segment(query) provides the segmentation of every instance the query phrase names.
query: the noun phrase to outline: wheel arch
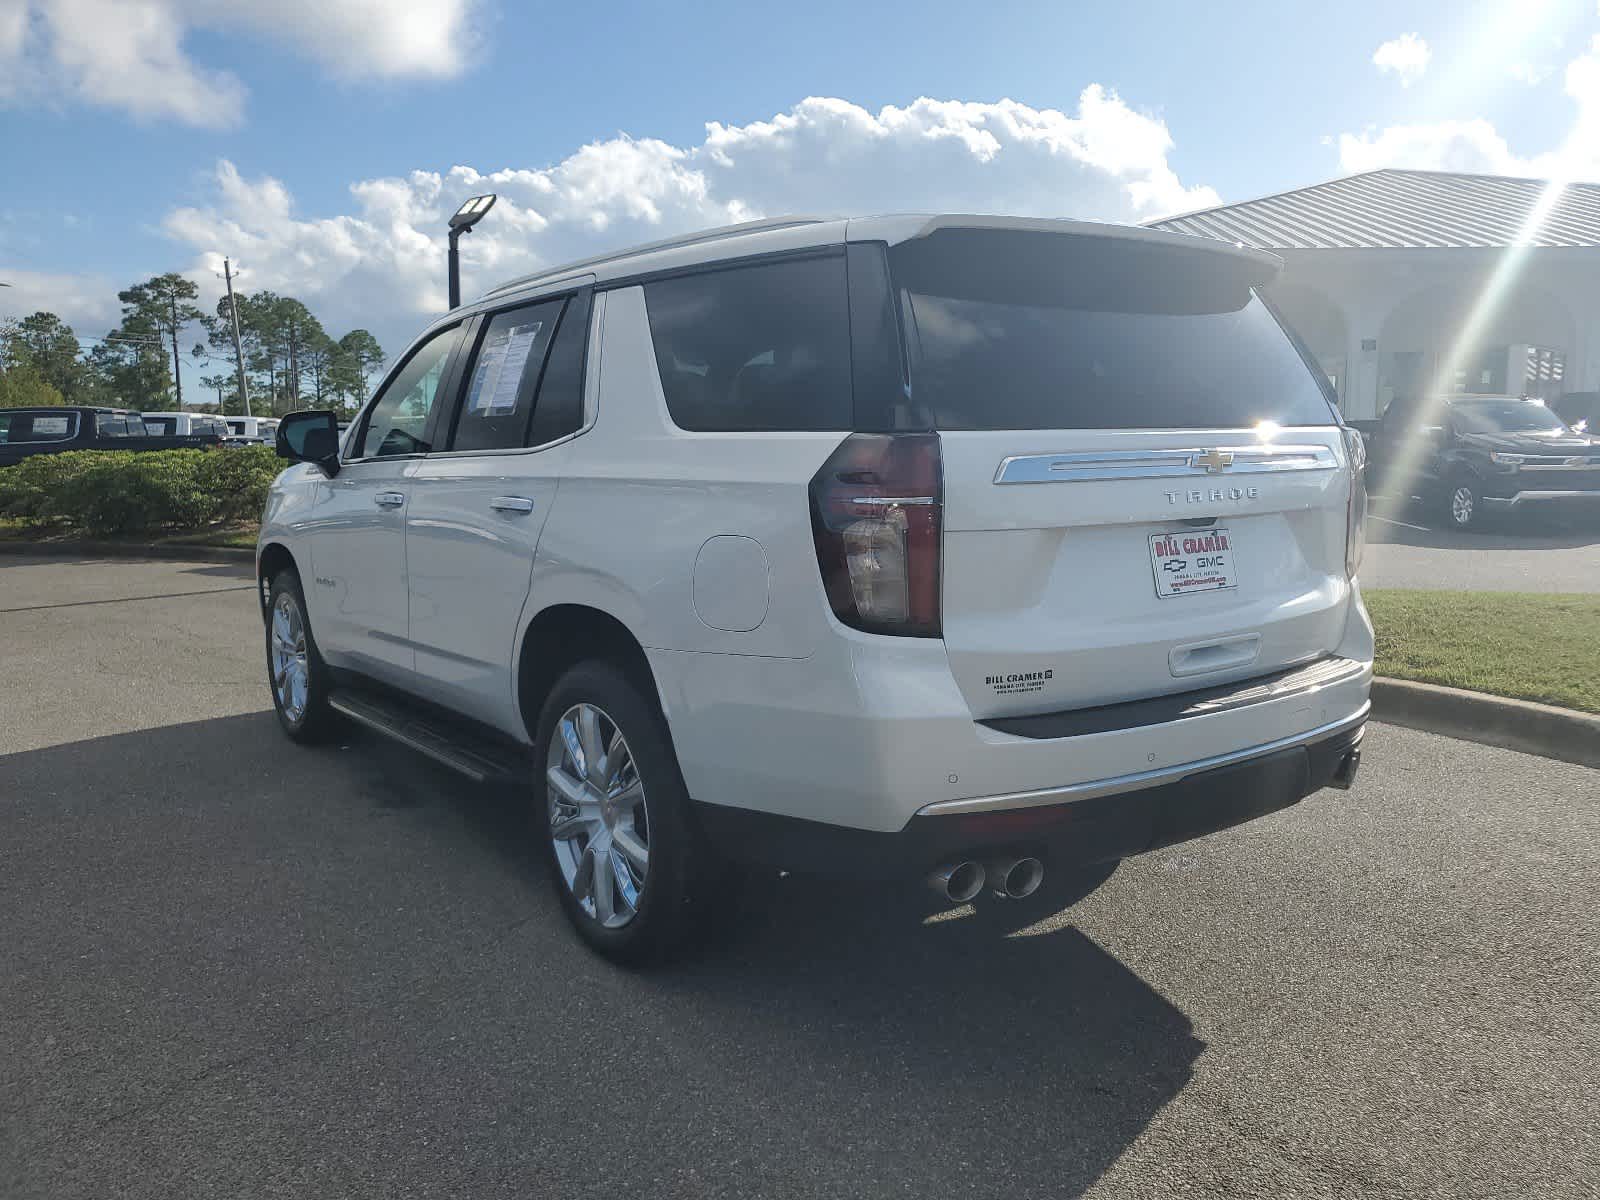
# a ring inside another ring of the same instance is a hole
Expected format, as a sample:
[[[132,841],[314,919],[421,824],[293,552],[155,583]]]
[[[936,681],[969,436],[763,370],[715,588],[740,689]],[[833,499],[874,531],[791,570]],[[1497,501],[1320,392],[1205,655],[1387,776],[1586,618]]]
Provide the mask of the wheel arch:
[[[665,713],[665,707],[660,688],[641,641],[623,621],[602,609],[579,603],[562,603],[548,606],[535,615],[522,635],[517,657],[516,696],[520,717],[531,741],[537,738],[537,720],[546,697],[561,674],[580,661],[598,659],[615,663]]]
[[[285,568],[294,569],[300,576],[304,587],[304,578],[292,553],[286,546],[279,542],[271,542],[261,548],[257,558],[257,569],[258,597],[264,616],[266,611],[267,593],[272,579]]]

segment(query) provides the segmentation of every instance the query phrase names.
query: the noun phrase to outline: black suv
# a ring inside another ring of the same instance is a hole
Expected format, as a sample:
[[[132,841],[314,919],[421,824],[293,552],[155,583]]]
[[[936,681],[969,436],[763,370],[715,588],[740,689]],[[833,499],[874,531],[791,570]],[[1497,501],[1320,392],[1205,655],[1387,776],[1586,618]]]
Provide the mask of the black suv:
[[[61,407],[0,409],[0,467],[34,456],[77,450],[148,450],[215,447],[224,443],[218,432],[176,436],[151,433],[140,412],[117,408],[67,406]]]
[[[1470,529],[1480,524],[1484,511],[1583,506],[1600,513],[1600,440],[1574,430],[1539,400],[1520,397],[1465,394],[1411,403],[1397,402],[1389,407],[1370,444],[1375,489],[1422,498],[1451,528]]]

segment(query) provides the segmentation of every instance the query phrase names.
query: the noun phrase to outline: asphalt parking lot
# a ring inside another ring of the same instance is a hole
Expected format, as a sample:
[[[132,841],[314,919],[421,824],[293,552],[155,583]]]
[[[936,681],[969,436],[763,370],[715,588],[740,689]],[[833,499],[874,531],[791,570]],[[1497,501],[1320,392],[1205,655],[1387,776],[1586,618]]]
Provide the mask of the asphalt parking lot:
[[[1366,587],[1581,593],[1600,591],[1600,511],[1590,519],[1556,520],[1534,514],[1499,515],[1481,530],[1460,532],[1439,526],[1415,505],[1399,507],[1390,499],[1375,505],[1368,524],[1368,545],[1360,574]]]
[[[0,1196],[593,1196],[1592,1197],[1600,1194],[1600,773],[1405,730],[1373,726],[1359,785],[1223,834],[1130,862],[1079,904],[936,914],[916,895],[779,879],[754,890],[694,957],[658,974],[627,974],[590,957],[569,934],[524,839],[519,796],[465,785],[407,753],[363,736],[310,752],[282,740],[267,707],[249,573],[217,565],[0,559]]]

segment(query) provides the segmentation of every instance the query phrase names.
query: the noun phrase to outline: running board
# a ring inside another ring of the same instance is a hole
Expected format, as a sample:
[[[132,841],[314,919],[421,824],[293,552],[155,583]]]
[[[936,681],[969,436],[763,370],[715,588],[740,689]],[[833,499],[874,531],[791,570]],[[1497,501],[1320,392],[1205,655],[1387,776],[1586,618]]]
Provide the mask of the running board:
[[[519,756],[511,744],[499,744],[487,737],[442,718],[426,716],[393,699],[363,691],[339,689],[328,696],[329,707],[358,724],[402,744],[478,783],[504,779],[527,778],[530,770],[529,760]]]

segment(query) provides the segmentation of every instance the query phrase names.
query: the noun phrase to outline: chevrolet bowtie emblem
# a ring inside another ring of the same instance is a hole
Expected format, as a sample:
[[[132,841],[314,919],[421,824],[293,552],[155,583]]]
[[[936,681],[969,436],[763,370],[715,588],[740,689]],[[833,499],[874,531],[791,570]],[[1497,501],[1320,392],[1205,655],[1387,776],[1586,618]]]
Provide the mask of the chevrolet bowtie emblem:
[[[1191,456],[1190,461],[1190,467],[1202,467],[1209,473],[1220,473],[1233,464],[1234,456],[1232,452],[1213,448],[1208,450],[1203,454]]]

